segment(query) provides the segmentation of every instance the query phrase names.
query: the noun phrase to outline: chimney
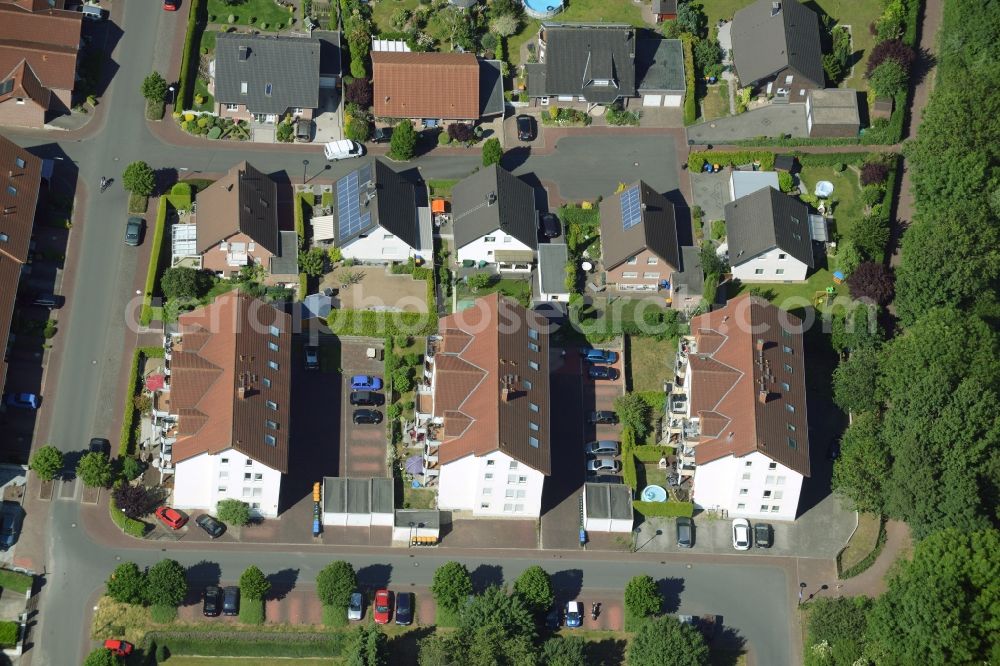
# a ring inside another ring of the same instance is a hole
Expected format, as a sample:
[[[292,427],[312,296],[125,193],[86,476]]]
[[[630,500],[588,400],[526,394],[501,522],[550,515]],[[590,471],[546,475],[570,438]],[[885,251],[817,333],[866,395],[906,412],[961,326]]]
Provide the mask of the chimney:
[[[761,352],[765,349],[765,343],[764,339],[758,339],[757,338],[755,347],[756,351]]]
[[[237,390],[237,395],[240,400],[245,400],[247,391],[246,387],[241,385]]]
[[[779,14],[781,10],[781,2],[777,0],[772,2],[771,11],[771,17],[775,16]]]
[[[247,61],[249,53],[249,48],[244,45],[239,46],[238,61]]]

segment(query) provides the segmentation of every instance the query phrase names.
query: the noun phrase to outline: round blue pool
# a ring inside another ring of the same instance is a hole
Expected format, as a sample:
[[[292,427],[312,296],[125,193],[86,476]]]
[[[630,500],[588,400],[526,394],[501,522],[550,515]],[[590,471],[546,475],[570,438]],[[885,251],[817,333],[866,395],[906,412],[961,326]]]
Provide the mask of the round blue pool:
[[[667,492],[663,487],[656,485],[648,485],[641,493],[641,498],[643,501],[654,502],[665,502],[667,498]]]
[[[526,13],[530,16],[537,19],[543,19],[551,17],[560,12],[563,8],[564,4],[563,0],[522,0]]]

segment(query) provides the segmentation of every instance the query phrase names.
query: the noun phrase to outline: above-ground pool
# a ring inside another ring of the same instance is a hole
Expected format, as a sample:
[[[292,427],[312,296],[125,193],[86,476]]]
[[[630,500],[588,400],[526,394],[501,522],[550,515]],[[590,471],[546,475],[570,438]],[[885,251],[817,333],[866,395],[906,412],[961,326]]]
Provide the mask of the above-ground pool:
[[[667,498],[667,493],[664,488],[656,485],[648,485],[641,493],[641,498],[643,501],[654,502],[665,502]]]
[[[818,181],[814,190],[814,196],[821,198],[826,198],[833,194],[834,186],[830,181]]]
[[[563,0],[522,0],[526,13],[530,16],[537,19],[544,19],[554,16],[562,10],[564,4]]]

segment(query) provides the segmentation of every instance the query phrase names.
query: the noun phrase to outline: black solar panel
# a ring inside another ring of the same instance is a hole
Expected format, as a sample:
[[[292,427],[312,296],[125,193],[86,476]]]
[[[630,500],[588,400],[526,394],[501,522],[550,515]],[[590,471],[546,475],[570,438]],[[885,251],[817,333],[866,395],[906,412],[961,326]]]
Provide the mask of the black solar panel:
[[[371,168],[369,164],[356,171],[349,174],[337,182],[337,201],[339,237],[343,239],[352,237],[371,224],[371,212],[362,213],[360,203],[361,192],[371,179]]]
[[[621,210],[623,229],[627,230],[641,221],[641,207],[638,186],[633,186],[621,194]]]

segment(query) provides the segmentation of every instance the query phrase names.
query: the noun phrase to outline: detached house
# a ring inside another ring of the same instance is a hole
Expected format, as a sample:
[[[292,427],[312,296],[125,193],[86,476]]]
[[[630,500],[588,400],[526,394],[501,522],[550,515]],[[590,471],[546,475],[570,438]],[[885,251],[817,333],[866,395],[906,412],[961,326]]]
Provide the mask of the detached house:
[[[170,387],[169,411],[176,419],[176,440],[171,451],[176,468],[173,503],[180,508],[213,510],[221,499],[237,499],[248,503],[256,516],[277,517],[282,476],[288,472],[290,420],[291,318],[264,302],[233,291],[218,298],[214,303],[182,315],[169,348]]]
[[[337,181],[335,189],[335,203],[332,215],[312,218],[314,242],[331,243],[340,249],[343,257],[369,262],[405,261],[411,257],[431,258],[433,251],[432,227],[430,213],[426,206],[418,206],[416,187],[381,160],[374,160]]]
[[[245,161],[230,169],[226,175],[197,195],[196,234],[195,248],[203,269],[228,277],[236,274],[244,267],[251,264],[261,265],[267,270],[273,282],[296,282],[298,241],[294,230],[280,231],[279,223],[277,185],[274,180]],[[173,231],[175,239],[182,228],[189,225],[175,225]]]
[[[805,103],[810,90],[824,87],[825,75],[822,63],[822,52],[818,15],[796,0],[758,0],[752,4],[736,12],[731,27],[733,60],[740,85],[752,87],[755,92],[774,96],[775,101]]]
[[[766,186],[725,205],[725,214],[729,259],[734,277],[746,282],[803,281],[814,265],[812,221],[807,206],[796,199],[768,186]]]
[[[78,12],[68,11],[58,8],[62,3],[51,4],[35,1],[23,0],[19,2],[0,2],[0,124],[41,128],[51,117],[69,112],[72,107],[78,56],[81,46],[81,33],[82,15]]]
[[[494,165],[483,168],[459,182],[453,187],[452,206],[454,236],[458,262],[470,262],[495,265],[501,271],[530,272],[538,245],[538,221],[533,188],[503,168]]]
[[[601,207],[600,216],[602,261],[606,284],[624,292],[656,292],[681,266],[675,211],[673,204],[642,181],[638,181],[607,200]]]
[[[287,115],[310,119],[319,104],[321,57],[322,46],[319,39],[222,33],[217,36],[211,91],[214,96],[217,114],[223,117],[272,124],[278,123]]]
[[[758,297],[746,295],[732,300],[723,308],[691,319],[691,335],[682,341],[677,366],[682,376],[680,393],[672,394],[671,437],[678,446],[680,474],[693,476],[693,500],[701,509],[728,512],[729,517],[795,519],[803,479],[811,474],[801,320]]]
[[[478,517],[539,518],[544,478],[551,473],[548,342],[545,318],[496,293],[477,300],[471,308],[440,319],[438,334],[429,338],[423,383],[418,388],[417,420],[427,432],[423,463],[425,478],[436,477],[439,485],[438,509],[469,512]]]

